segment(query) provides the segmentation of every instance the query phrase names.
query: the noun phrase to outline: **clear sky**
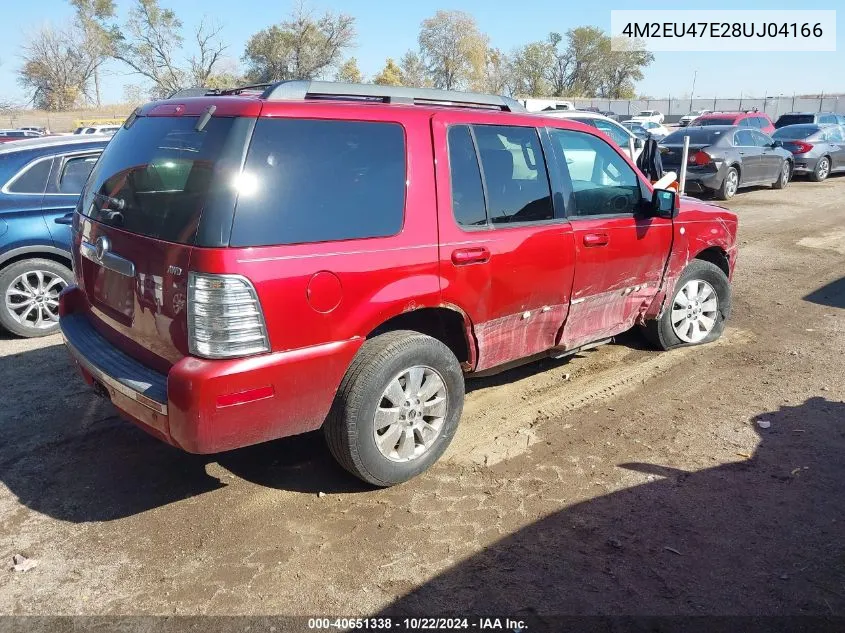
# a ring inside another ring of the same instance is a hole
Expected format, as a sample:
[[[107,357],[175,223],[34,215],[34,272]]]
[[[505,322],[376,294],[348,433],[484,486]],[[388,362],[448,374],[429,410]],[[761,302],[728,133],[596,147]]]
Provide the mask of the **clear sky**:
[[[490,36],[492,44],[508,52],[526,42],[542,39],[552,30],[562,32],[577,26],[594,25],[610,31],[610,9],[655,9],[706,8],[701,4],[658,0],[620,2],[545,0],[502,1],[490,0],[397,0],[380,2],[373,0],[312,0],[308,5],[317,10],[329,9],[349,13],[357,18],[358,44],[352,52],[367,77],[377,73],[388,55],[398,59],[408,48],[415,48],[420,22],[438,9],[461,9],[474,15],[481,29]],[[697,70],[694,96],[703,98],[771,95],[796,93],[845,92],[845,0],[806,0],[802,2],[774,0],[731,1],[707,0],[706,9],[841,9],[837,14],[837,52],[812,53],[657,53],[637,91],[656,97],[690,95],[693,71]],[[175,9],[189,31],[204,15],[224,25],[223,38],[229,46],[227,55],[237,61],[250,34],[285,18],[292,8],[292,0],[162,0],[162,4]],[[0,97],[22,101],[25,96],[17,84],[16,73],[20,65],[20,48],[28,33],[46,21],[61,26],[74,18],[67,0],[40,0],[30,3],[13,0],[2,0],[2,37],[0,41]],[[103,101],[122,102],[124,84],[139,83],[139,78],[125,74],[125,68],[111,62],[105,71]],[[131,0],[116,0],[122,15],[127,11]]]

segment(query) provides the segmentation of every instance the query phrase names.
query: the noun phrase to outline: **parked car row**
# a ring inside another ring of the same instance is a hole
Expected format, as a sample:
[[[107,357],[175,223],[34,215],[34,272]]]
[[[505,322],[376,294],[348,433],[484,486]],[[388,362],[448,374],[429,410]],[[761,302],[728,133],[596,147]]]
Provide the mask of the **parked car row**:
[[[777,129],[771,137],[760,130],[739,125],[727,125],[720,123],[726,117],[711,120],[712,115],[706,115],[697,120],[695,125],[680,129],[666,137],[660,144],[662,164],[668,169],[679,171],[685,137],[690,138],[685,187],[687,192],[709,192],[724,200],[731,198],[740,188],[758,185],[769,185],[779,189],[784,188],[793,176],[802,174],[817,182],[825,180],[830,174],[845,171],[845,126],[813,123],[788,125]]]

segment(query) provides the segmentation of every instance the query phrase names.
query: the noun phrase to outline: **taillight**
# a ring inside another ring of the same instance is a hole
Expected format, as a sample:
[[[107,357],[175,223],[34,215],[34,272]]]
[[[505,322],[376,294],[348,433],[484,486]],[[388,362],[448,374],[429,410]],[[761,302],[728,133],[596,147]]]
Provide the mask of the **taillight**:
[[[697,166],[705,166],[709,164],[712,160],[711,156],[705,152],[700,150],[689,156],[688,161],[689,164]]]
[[[209,358],[226,358],[246,356],[271,351],[261,305],[254,287],[248,279],[237,275],[225,275],[190,272],[188,283],[188,319],[189,351],[193,355]]]
[[[794,154],[803,154],[808,152],[813,149],[813,145],[802,141],[789,141],[791,142],[784,143],[784,147]]]

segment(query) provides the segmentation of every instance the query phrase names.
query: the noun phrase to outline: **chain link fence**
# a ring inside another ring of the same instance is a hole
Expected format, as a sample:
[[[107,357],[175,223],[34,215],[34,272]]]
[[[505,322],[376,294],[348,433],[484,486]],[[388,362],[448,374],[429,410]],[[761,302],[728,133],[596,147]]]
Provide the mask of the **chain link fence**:
[[[643,110],[656,110],[664,114],[666,123],[676,123],[683,115],[696,110],[730,111],[757,110],[767,113],[773,120],[787,112],[833,112],[845,115],[845,97],[823,97],[815,98],[777,96],[761,98],[708,98],[620,100],[592,99],[572,99],[577,108],[595,107],[603,111],[613,111],[623,120]]]

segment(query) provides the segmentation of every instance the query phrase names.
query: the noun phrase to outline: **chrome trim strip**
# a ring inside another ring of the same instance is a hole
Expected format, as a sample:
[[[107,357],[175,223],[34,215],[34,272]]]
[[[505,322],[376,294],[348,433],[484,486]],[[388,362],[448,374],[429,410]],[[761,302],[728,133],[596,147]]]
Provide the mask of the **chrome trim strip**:
[[[84,356],[67,338],[63,333],[62,337],[74,360],[79,364],[96,379],[107,387],[122,394],[130,398],[149,409],[157,413],[168,416],[168,405],[160,403],[150,398],[139,392],[132,389],[116,380],[86,360]]]
[[[86,241],[82,241],[80,245],[80,255],[101,266],[119,274],[132,278],[135,278],[135,268],[134,263],[129,260],[112,253],[108,252],[103,255],[102,259],[98,258],[96,250],[96,246]]]

